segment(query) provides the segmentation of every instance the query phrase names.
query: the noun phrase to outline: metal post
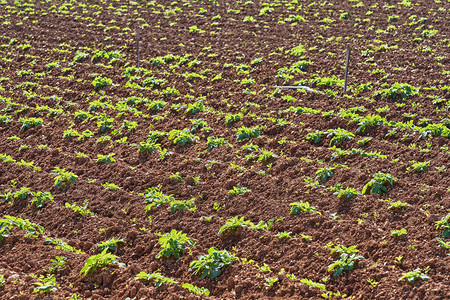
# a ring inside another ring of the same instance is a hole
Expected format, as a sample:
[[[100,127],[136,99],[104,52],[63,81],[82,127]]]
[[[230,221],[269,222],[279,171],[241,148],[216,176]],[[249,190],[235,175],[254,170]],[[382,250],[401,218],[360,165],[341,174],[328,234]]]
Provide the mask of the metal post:
[[[137,68],[141,67],[140,66],[140,49],[139,45],[140,41],[140,27],[137,27]]]
[[[349,65],[350,51],[350,47],[348,43],[347,45],[346,61],[345,72],[345,77],[344,90],[344,94],[346,94],[347,90],[347,86],[348,70]]]
[[[214,0],[214,17],[216,14],[217,0]]]

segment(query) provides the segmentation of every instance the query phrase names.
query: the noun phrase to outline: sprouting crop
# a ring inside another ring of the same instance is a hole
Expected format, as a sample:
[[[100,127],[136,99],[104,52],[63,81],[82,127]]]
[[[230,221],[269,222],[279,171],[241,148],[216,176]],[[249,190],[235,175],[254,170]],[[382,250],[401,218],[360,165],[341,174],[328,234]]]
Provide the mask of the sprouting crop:
[[[243,216],[239,218],[240,217],[236,216],[234,218],[228,219],[226,223],[221,227],[218,233],[219,236],[223,234],[225,235],[229,234],[234,231],[242,230],[243,228],[248,227],[252,224],[249,220],[244,220]]]
[[[236,129],[237,141],[239,142],[245,139],[255,138],[259,136],[260,134],[260,128],[258,127],[247,127],[243,126],[241,127]]]
[[[188,236],[180,231],[173,229],[168,233],[161,235],[158,241],[162,249],[156,256],[158,259],[163,257],[168,258],[172,256],[179,258],[182,254],[185,248],[194,245],[193,241],[187,237]]]
[[[241,195],[248,192],[251,192],[251,190],[238,184],[238,185],[234,187],[230,190],[229,189],[228,194],[235,195],[233,196],[240,195]]]
[[[189,143],[193,143],[199,140],[199,137],[198,137],[193,134],[187,129],[182,129],[184,130],[173,130],[169,132],[169,137],[168,135],[169,140],[173,140],[174,145],[175,144],[179,144],[181,146],[183,146]]]
[[[440,220],[436,222],[436,229],[441,230],[443,230],[442,235],[444,237],[450,237],[450,214],[447,215]]]
[[[373,175],[373,179],[371,180],[363,187],[362,194],[375,193],[380,194],[383,192],[388,192],[387,187],[393,184],[397,179],[393,176],[391,174],[387,174],[380,172],[378,172]]]
[[[121,263],[118,262],[118,257],[108,252],[106,248],[102,252],[96,255],[90,256],[81,270],[80,273],[86,276],[91,275],[99,269],[107,267],[111,265],[116,265],[120,267],[125,267],[125,264]]]
[[[190,265],[190,269],[196,274],[200,274],[201,278],[208,276],[212,278],[219,276],[224,268],[233,263],[236,258],[234,255],[225,250],[219,250],[215,247],[211,247],[208,251],[207,255],[200,256],[197,260],[192,261]]]
[[[136,279],[138,280],[145,281],[154,281],[156,287],[162,286],[163,284],[167,284],[169,285],[179,283],[174,280],[174,279],[164,276],[160,273],[156,272],[149,274],[143,271],[136,275]]]
[[[52,173],[56,174],[54,185],[57,187],[66,187],[69,183],[73,183],[77,181],[78,176],[71,172],[65,170],[65,168],[61,169],[59,167],[55,167]]]
[[[382,100],[386,98],[391,100],[395,100],[399,98],[401,100],[414,96],[419,95],[419,89],[415,87],[405,83],[400,83],[396,82],[389,88],[380,90],[374,93],[374,97],[378,97],[381,96]]]
[[[308,202],[298,201],[300,202],[294,202],[289,205],[291,206],[290,213],[293,215],[303,212],[315,213],[320,215],[321,214],[320,212],[316,210],[316,208],[311,206]]]
[[[421,272],[421,268],[418,268],[414,270],[403,274],[399,281],[404,281],[409,284],[415,283],[417,280],[421,280],[426,281],[430,280],[430,277],[427,275]]]
[[[112,251],[116,250],[120,247],[124,245],[125,241],[125,240],[121,238],[117,239],[116,238],[112,238],[108,240],[100,243],[97,245],[99,253],[106,249],[108,251]]]

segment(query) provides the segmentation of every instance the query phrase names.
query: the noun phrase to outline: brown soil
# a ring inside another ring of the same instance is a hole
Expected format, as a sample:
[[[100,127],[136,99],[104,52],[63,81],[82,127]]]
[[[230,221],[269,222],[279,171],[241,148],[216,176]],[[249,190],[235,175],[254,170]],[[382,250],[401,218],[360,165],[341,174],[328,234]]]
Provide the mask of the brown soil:
[[[316,144],[306,139],[308,132],[340,128],[355,133],[359,125],[338,112],[364,105],[359,115],[379,114],[392,122],[408,121],[407,113],[414,113],[414,125],[427,118],[436,124],[448,117],[450,90],[443,88],[449,81],[449,2],[413,1],[412,6],[366,0],[362,8],[353,1],[301,1],[297,4],[271,1],[273,12],[260,16],[262,1],[219,3],[218,12],[222,18],[212,19],[213,2],[166,1],[134,2],[77,1],[65,9],[62,2],[8,1],[0,6],[2,29],[0,33],[0,112],[13,120],[0,125],[0,154],[10,155],[17,163],[0,162],[0,194],[26,187],[34,192],[50,191],[55,199],[40,210],[30,203],[31,197],[0,202],[0,218],[7,215],[28,219],[44,227],[45,233],[36,238],[25,237],[25,232],[15,229],[0,245],[0,273],[7,281],[0,289],[0,299],[46,298],[34,292],[37,276],[47,274],[55,256],[66,256],[65,268],[55,273],[58,289],[47,297],[67,300],[75,293],[86,299],[182,299],[203,298],[181,288],[184,282],[207,288],[212,299],[321,298],[323,293],[344,294],[355,299],[450,299],[450,251],[438,245],[436,223],[450,210],[448,137],[430,136],[423,138],[409,129],[387,137],[391,125],[374,126],[337,147],[347,150],[355,148],[382,153],[385,160],[355,155],[332,161],[329,137]],[[190,119],[204,119],[212,131],[196,131],[199,141],[182,147],[165,137],[158,143],[173,154],[161,160],[158,152],[139,154],[136,145],[147,139],[149,130],[169,132],[174,129],[193,128]],[[346,43],[352,46],[349,95],[343,97],[341,87],[312,86],[323,94],[289,90],[276,92],[274,85],[310,84],[311,74],[342,78]],[[213,279],[202,279],[189,270],[189,264],[211,248],[225,249],[240,258]],[[97,254],[97,244],[112,238],[124,238],[125,246],[113,252],[126,268],[105,267],[89,277],[79,274],[89,256]],[[125,68],[136,65],[135,27],[145,25],[141,32],[141,66],[167,82],[162,88],[142,89],[126,87]],[[387,193],[362,195],[348,199],[338,199],[329,188],[339,184],[361,190],[378,170],[398,178]],[[162,192],[179,200],[195,199],[197,210],[172,212],[164,205],[147,212],[142,192],[160,184]],[[173,228],[186,234],[196,243],[179,258],[155,259],[160,249],[158,233],[169,233]],[[327,267],[335,260],[330,247],[337,245],[355,246],[364,258],[352,269],[335,278]],[[421,94],[405,101],[373,98],[374,92],[397,82],[418,86]],[[253,222],[277,220],[269,230],[244,229],[223,237],[217,233],[228,219],[240,215]],[[95,119],[75,120],[75,111],[86,111],[94,99],[111,104],[91,112],[92,117],[106,114],[114,119],[112,128],[101,133]],[[247,160],[241,147],[248,141],[277,155],[269,161]],[[131,96],[168,102],[161,111],[152,111],[144,104],[129,105],[122,112],[116,106]],[[304,58],[313,64],[286,82],[277,76],[278,70]],[[179,283],[155,287],[153,283],[135,280],[139,272],[159,272]],[[304,180],[315,177],[317,169],[338,164],[333,176],[315,189]],[[55,166],[75,173],[79,179],[63,188],[55,187]],[[258,138],[237,142],[235,128],[265,126]],[[408,284],[398,278],[419,267],[432,279]],[[153,64],[153,58],[168,54],[183,56],[189,53],[188,63],[176,66],[176,62]],[[43,243],[45,237],[58,238],[85,253],[67,252]],[[319,213],[290,214],[290,203],[307,200]],[[93,50],[119,51],[124,56],[114,63],[105,58],[91,61]],[[66,129],[91,130],[94,137],[83,140],[63,138]],[[82,216],[65,207],[65,202],[81,205],[85,199],[95,216]],[[285,111],[292,106],[308,107],[324,112],[335,111],[331,117]],[[91,82],[98,74],[112,79],[114,85],[95,91]],[[41,117],[44,125],[22,131],[20,118]],[[185,113],[186,106],[202,98],[207,109],[194,115]],[[206,143],[209,136],[222,137],[231,144],[208,150]],[[294,57],[287,52],[300,43],[306,46],[305,58]],[[115,163],[103,164],[96,161],[98,154],[115,153]],[[243,112],[243,119],[225,126],[225,115]],[[252,191],[235,197],[227,192],[239,184]],[[412,162],[432,162],[425,172],[412,171]],[[302,15],[307,22],[279,23],[291,15]],[[132,132],[120,128],[125,120],[138,122],[138,127]],[[326,291],[300,282],[303,278],[325,284]],[[77,50],[92,54],[80,62],[72,63]],[[63,111],[53,116],[38,110],[43,105]],[[392,211],[388,203],[399,200],[410,206]],[[111,192],[100,185],[106,182],[116,184],[122,189]],[[281,240],[275,235],[289,231],[296,239]],[[407,229],[407,235],[392,238],[391,230]],[[160,93],[169,86],[178,89],[179,95]],[[265,286],[266,278],[279,278],[272,287]],[[373,138],[364,147],[356,143],[364,137]],[[240,64],[249,65],[247,74],[237,71]],[[19,70],[30,70],[35,74],[19,77]],[[359,85],[371,83],[371,89],[358,91]],[[242,79],[254,78],[255,84],[241,84]],[[97,143],[101,136],[111,136],[111,141]],[[32,161],[39,170],[19,164]],[[48,71],[47,65],[56,61],[60,65]],[[429,38],[423,30],[439,30]],[[246,16],[253,16],[256,22],[242,22]],[[183,181],[168,177],[178,172]],[[387,22],[391,15],[399,15],[398,20]],[[445,100],[439,105],[432,102],[438,97]],[[191,32],[194,25],[206,32]],[[188,78],[194,71],[203,78]],[[292,96],[296,102],[287,102],[285,96]],[[338,17],[349,11],[348,20]],[[388,105],[387,113],[376,111]],[[219,73],[223,79],[211,81]],[[189,65],[196,58],[201,63]],[[312,236],[309,242],[301,235]],[[199,15],[200,7],[208,11]]]

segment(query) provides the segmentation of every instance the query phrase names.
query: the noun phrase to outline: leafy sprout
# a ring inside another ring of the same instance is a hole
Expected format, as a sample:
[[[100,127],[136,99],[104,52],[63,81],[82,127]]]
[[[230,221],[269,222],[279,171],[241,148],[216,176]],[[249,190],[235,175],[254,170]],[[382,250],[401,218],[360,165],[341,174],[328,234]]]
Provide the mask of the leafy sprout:
[[[117,239],[116,238],[112,238],[108,240],[100,243],[97,245],[99,253],[106,249],[107,250],[112,251],[116,250],[124,244],[125,240],[121,238]]]
[[[289,205],[291,206],[290,213],[293,215],[295,215],[301,212],[305,212],[314,213],[321,215],[322,214],[318,211],[317,211],[315,207],[313,207],[307,202],[299,201],[301,202],[294,202]]]
[[[414,283],[418,280],[421,280],[426,281],[430,280],[430,277],[425,274],[421,272],[421,268],[418,268],[414,270],[403,274],[402,277],[397,281],[402,281],[403,279],[406,283],[410,284]]]
[[[186,247],[194,245],[194,242],[183,233],[174,229],[172,229],[170,233],[168,233],[161,235],[158,241],[162,249],[156,256],[157,259],[164,257],[167,258],[171,256],[178,258],[182,255],[183,252]]]
[[[118,256],[112,254],[106,251],[109,249],[104,249],[102,252],[96,255],[90,256],[81,270],[80,273],[85,275],[85,276],[93,274],[95,272],[101,268],[103,268],[107,267],[111,265],[116,265],[120,267],[125,267],[125,264],[121,263],[118,262]]]
[[[155,286],[158,287],[162,286],[164,284],[170,284],[168,285],[179,283],[174,280],[174,279],[167,277],[163,276],[160,272],[156,272],[149,274],[143,271],[136,275],[136,279],[138,280],[145,281],[153,281],[155,282]]]
[[[200,274],[201,278],[208,276],[212,279],[220,275],[223,269],[232,264],[236,257],[232,254],[225,250],[219,250],[215,247],[211,247],[208,251],[208,255],[201,256],[196,260],[192,261],[190,264],[190,269],[196,274]]]
[[[397,179],[393,176],[391,174],[387,174],[380,172],[378,172],[373,175],[373,179],[372,179],[363,187],[362,194],[375,193],[380,194],[384,192],[387,192],[387,186],[392,185]]]

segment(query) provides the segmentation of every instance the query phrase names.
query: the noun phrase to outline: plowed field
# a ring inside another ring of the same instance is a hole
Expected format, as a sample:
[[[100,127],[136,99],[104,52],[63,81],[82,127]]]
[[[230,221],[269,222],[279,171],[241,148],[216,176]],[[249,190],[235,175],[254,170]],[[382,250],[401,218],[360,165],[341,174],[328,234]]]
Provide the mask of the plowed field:
[[[363,0],[219,1],[215,10],[213,1],[88,1],[84,0],[62,1],[0,0],[0,299],[265,299],[269,298],[434,299],[450,299],[450,147],[450,0],[419,0],[387,1]],[[343,94],[346,45],[351,47],[347,94]],[[140,54],[137,68],[137,30],[139,26]],[[199,265],[208,257],[213,265]],[[285,89],[280,86],[302,86],[298,89]],[[207,251],[222,255],[215,260]]]

